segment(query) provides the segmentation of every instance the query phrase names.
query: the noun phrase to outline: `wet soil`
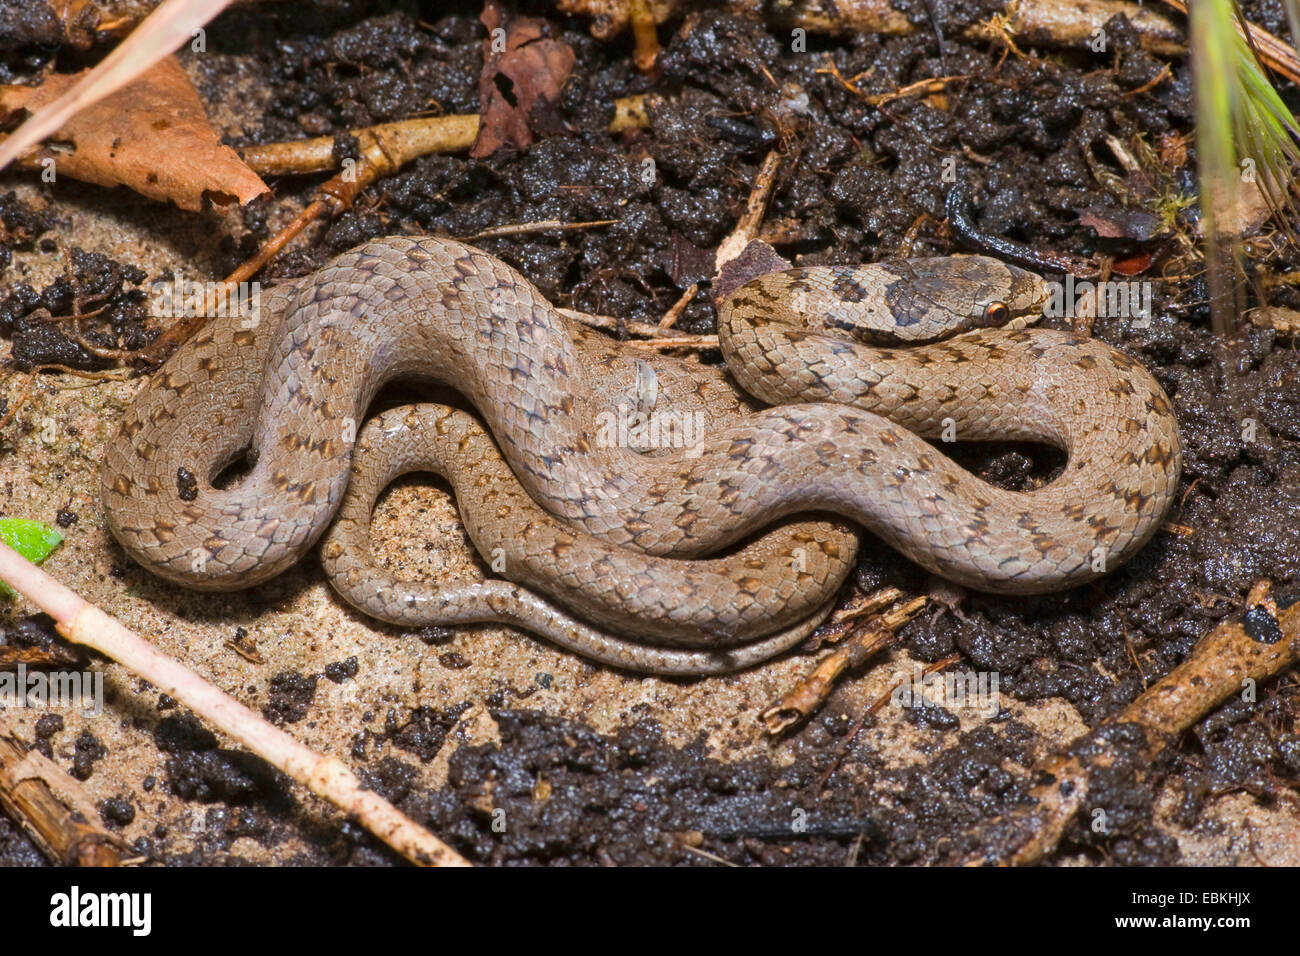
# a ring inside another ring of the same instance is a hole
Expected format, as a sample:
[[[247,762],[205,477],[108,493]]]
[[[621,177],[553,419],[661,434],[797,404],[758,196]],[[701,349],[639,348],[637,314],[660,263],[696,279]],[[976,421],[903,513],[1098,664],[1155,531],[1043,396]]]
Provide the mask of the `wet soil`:
[[[808,38],[807,52],[793,52],[788,32],[708,11],[660,30],[665,47],[654,79],[634,71],[627,40],[593,41],[583,24],[531,4],[578,57],[560,107],[568,127],[522,152],[424,158],[363,192],[355,207],[277,258],[265,278],[304,274],[361,240],[399,232],[468,236],[491,226],[542,220],[618,220],[600,229],[483,240],[477,244],[515,266],[560,306],[654,323],[692,282],[708,280],[713,247],[733,228],[763,155],[779,145],[787,155],[767,218],[784,226],[778,251],[801,266],[963,251],[943,225],[946,167],[970,187],[979,229],[1043,250],[1147,263],[1141,278],[1158,279],[1149,327],[1100,318],[1093,333],[1142,361],[1172,397],[1182,431],[1185,472],[1171,523],[1127,566],[1086,588],[1038,599],[966,595],[955,609],[927,612],[903,629],[902,669],[959,654],[955,668],[998,673],[1004,706],[982,722],[932,704],[848,730],[888,682],[861,672],[808,723],[774,745],[755,743],[761,698],[688,734],[663,730],[671,716],[653,699],[597,726],[535,706],[588,683],[594,669],[578,664],[568,684],[545,671],[472,694],[366,712],[351,733],[351,759],[370,784],[475,861],[508,864],[696,863],[937,864],[997,852],[999,835],[980,828],[1028,800],[1035,760],[1109,718],[1176,665],[1216,622],[1238,611],[1256,579],[1300,585],[1300,355],[1273,331],[1250,329],[1242,343],[1235,393],[1218,381],[1201,268],[1185,254],[1196,221],[1189,68],[1146,55],[1122,18],[1109,23],[1107,52],[1019,56],[960,36],[998,3],[900,4],[923,29],[911,37]],[[346,152],[346,129],[423,112],[476,112],[481,55],[477,5],[339,2],[285,3],[227,13],[209,30],[209,54],[183,60],[232,145],[333,134]],[[1081,822],[1069,831],[1055,862],[1190,863],[1209,807],[1230,794],[1249,794],[1248,807],[1294,816],[1300,768],[1300,688],[1292,674],[1216,710],[1153,768],[1123,727],[1102,728],[1091,743],[1120,758],[1092,788],[1110,823],[1101,833]],[[271,858],[282,862],[393,863],[392,856],[366,834],[301,803],[285,780],[161,700],[124,711],[160,754],[161,772],[121,783],[102,808],[154,862],[222,863]],[[91,289],[110,309],[101,333],[138,345],[152,337],[140,306],[147,267],[91,251],[70,254],[68,275],[30,284],[16,266],[0,272],[0,332],[11,338],[13,365],[103,366],[38,316],[67,314],[77,290]],[[247,689],[268,719],[293,728],[312,726],[330,702],[319,689],[365,682],[368,671],[343,649],[318,670],[275,669]],[[314,178],[282,178],[272,196],[228,217],[218,249],[210,240],[199,258],[214,276],[226,274],[311,196]],[[959,460],[991,481],[1018,488],[1048,479],[1060,455],[1034,446],[962,448]],[[67,192],[0,200],[7,248],[36,250]],[[892,552],[868,545],[853,588],[927,590],[926,576]],[[428,630],[417,646],[444,679],[483,663],[450,633]],[[616,97],[655,91],[650,128],[614,137],[606,131]],[[1130,237],[1103,237],[1083,221],[1122,221],[1135,195],[1173,213]],[[192,840],[149,821],[154,795],[165,792],[204,818]],[[89,778],[104,748],[89,732],[50,731]],[[1106,138],[1152,148],[1144,183],[1126,179]],[[941,93],[869,105],[866,99],[932,76],[960,76]],[[9,74],[21,75],[50,54],[37,40],[0,44]],[[0,817],[0,863],[37,864],[32,846]],[[689,332],[710,332],[715,318],[708,295],[699,294],[677,324]],[[1248,7],[1272,30],[1286,34],[1276,3]],[[116,552],[113,572],[138,589],[144,576]],[[1275,243],[1271,271],[1291,271],[1295,254]],[[276,607],[281,593],[258,588],[246,608]],[[722,682],[645,682],[690,693]],[[1300,308],[1300,293],[1281,291],[1274,303]],[[752,743],[716,745],[720,729]],[[482,732],[452,740],[469,723]]]

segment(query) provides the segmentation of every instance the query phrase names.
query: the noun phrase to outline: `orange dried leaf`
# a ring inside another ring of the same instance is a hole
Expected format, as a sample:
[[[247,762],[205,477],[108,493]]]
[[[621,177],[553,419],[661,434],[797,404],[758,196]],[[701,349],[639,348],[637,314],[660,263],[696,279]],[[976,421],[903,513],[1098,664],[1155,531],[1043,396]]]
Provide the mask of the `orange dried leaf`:
[[[199,211],[205,194],[218,204],[245,203],[269,190],[229,147],[223,146],[208,120],[198,93],[174,57],[167,57],[124,87],[85,109],[67,122],[53,138],[53,143],[38,148],[30,155],[54,161],[55,174],[104,186],[124,185],[152,199],[170,201],[187,210]],[[40,87],[12,86],[0,87],[0,113],[9,114],[21,108],[33,113],[71,88],[85,74],[50,74]]]
[[[564,126],[557,110],[561,91],[575,64],[575,53],[566,43],[546,37],[550,25],[540,18],[518,17],[505,26],[506,15],[496,2],[488,2],[480,18],[488,33],[484,46],[484,64],[480,78],[480,126],[478,136],[470,154],[473,158],[484,158],[505,145],[523,149],[532,144],[536,133],[553,132]]]

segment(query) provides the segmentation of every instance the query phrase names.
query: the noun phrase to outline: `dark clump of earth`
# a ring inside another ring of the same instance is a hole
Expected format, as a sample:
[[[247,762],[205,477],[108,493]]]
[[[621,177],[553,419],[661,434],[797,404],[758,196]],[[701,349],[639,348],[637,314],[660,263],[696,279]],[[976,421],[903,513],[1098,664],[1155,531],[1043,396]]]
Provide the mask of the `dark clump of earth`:
[[[318,678],[314,675],[306,675],[290,672],[284,672],[274,676],[270,683],[270,700],[262,709],[263,714],[270,722],[280,725],[295,723],[305,718],[315,696]]]
[[[17,368],[25,371],[47,364],[94,372],[112,366],[112,359],[90,352],[86,344],[103,349],[139,349],[148,344],[156,333],[147,326],[146,292],[138,287],[147,278],[143,270],[133,266],[123,266],[105,255],[74,248],[69,253],[70,271],[39,291],[23,281],[10,286],[0,300],[0,333],[13,342],[12,361]],[[103,328],[86,328],[82,342],[67,330],[72,326],[63,320],[90,313],[102,319]]]
[[[560,105],[568,130],[484,159],[430,155],[371,186],[312,243],[295,244],[273,261],[266,280],[304,274],[362,240],[400,232],[464,236],[507,223],[618,220],[600,228],[484,239],[477,244],[516,267],[559,306],[655,323],[692,283],[709,280],[713,248],[736,224],[763,156],[780,146],[785,156],[766,220],[781,227],[777,250],[800,265],[869,262],[899,254],[940,255],[963,250],[941,223],[949,168],[969,187],[981,231],[1073,257],[1170,258],[1194,223],[1191,76],[1187,63],[1151,57],[1122,16],[1109,21],[1107,52],[1019,57],[962,33],[1002,4],[900,4],[920,29],[911,37],[809,37],[807,52],[793,52],[787,32],[713,10],[660,29],[665,46],[653,81],[633,68],[626,39],[602,42],[546,4],[520,4],[522,11],[546,17],[577,59]],[[1258,700],[1232,700],[1199,722],[1174,754],[1149,767],[1133,727],[1103,724],[1174,667],[1216,623],[1240,611],[1255,580],[1300,584],[1300,354],[1274,331],[1252,328],[1241,345],[1233,390],[1219,380],[1203,279],[1190,274],[1157,283],[1149,325],[1101,317],[1093,334],[1142,361],[1172,397],[1182,434],[1184,475],[1169,522],[1131,563],[1091,586],[1040,599],[969,594],[956,612],[924,613],[901,631],[907,650],[925,662],[960,654],[963,667],[1000,674],[1002,692],[1024,701],[1065,698],[1093,728],[1074,753],[1098,764],[1091,788],[1106,825],[1082,816],[1064,836],[1062,851],[1134,865],[1179,862],[1177,843],[1154,820],[1155,792],[1166,783],[1182,795],[1182,823],[1193,827],[1210,797],[1240,789],[1270,801],[1300,778],[1295,688],[1261,687]],[[545,863],[935,864],[996,856],[1007,834],[981,827],[1028,802],[1036,759],[1035,730],[1003,716],[960,734],[955,716],[934,705],[910,715],[935,741],[924,762],[901,770],[881,762],[836,700],[778,745],[795,753],[792,765],[761,757],[732,763],[710,757],[702,741],[675,749],[647,716],[607,737],[572,722],[490,701],[502,741],[455,751],[446,790],[422,791],[415,765],[433,759],[468,703],[387,716],[382,731],[362,730],[352,752],[369,784],[476,862]],[[199,89],[211,104],[228,99],[227,77],[266,92],[237,145],[327,134],[347,153],[351,128],[427,112],[477,112],[481,30],[478,3],[449,3],[433,15],[415,3],[340,0],[231,10],[213,25]],[[228,862],[231,839],[242,834],[276,846],[293,809],[286,782],[247,754],[223,750],[190,718],[164,717],[155,736],[167,759],[166,786],[203,807],[203,839],[191,862]],[[74,250],[72,277],[38,291],[19,284],[0,297],[0,329],[28,361],[102,368],[94,357],[36,327],[39,311],[59,316],[91,300],[130,348],[149,341],[136,269]],[[1030,445],[961,449],[963,465],[1004,487],[1033,488],[1060,466],[1060,454]],[[1137,222],[1109,141],[1146,143],[1171,161],[1150,184],[1182,212]],[[392,863],[393,855],[351,824],[330,832],[308,825],[311,862]],[[923,592],[927,578],[897,555],[869,547],[855,580],[862,591],[888,584]],[[268,200],[244,210],[245,235],[223,247],[214,271],[228,273],[270,234]],[[648,128],[614,136],[606,130],[617,98],[655,91]],[[302,719],[313,697],[301,675],[288,675],[270,705],[278,721]],[[697,295],[676,323],[684,332],[713,332],[715,314],[708,294]],[[35,862],[30,845],[0,816],[0,861]],[[31,70],[41,25],[29,24],[34,40],[0,45],[9,71]],[[938,95],[867,102],[926,78],[960,75]],[[276,205],[309,201],[315,181],[286,178],[275,184]],[[1276,34],[1287,34],[1280,3],[1246,3],[1246,12]],[[1279,243],[1268,268],[1282,274],[1300,267],[1296,250]],[[1132,234],[1104,237],[1086,222],[1129,222]],[[163,833],[140,851],[173,862]],[[1300,291],[1282,289],[1275,302],[1300,308]],[[330,680],[350,679],[347,667],[331,665]]]

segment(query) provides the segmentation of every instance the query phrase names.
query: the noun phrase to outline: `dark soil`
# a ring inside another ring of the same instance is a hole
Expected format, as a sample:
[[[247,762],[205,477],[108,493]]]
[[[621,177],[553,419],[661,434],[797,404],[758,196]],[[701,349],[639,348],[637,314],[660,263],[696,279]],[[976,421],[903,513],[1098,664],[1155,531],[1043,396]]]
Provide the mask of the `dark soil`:
[[[1046,251],[1152,260],[1143,278],[1201,273],[1176,256],[1198,213],[1194,204],[1140,239],[1102,238],[1078,220],[1083,212],[1121,217],[1131,195],[1099,185],[1096,167],[1124,179],[1103,139],[1146,140],[1163,162],[1148,173],[1154,193],[1192,197],[1195,157],[1176,147],[1192,126],[1188,65],[1174,62],[1172,79],[1150,85],[1164,64],[1141,50],[1124,20],[1111,21],[1108,53],[1021,58],[959,37],[998,3],[903,4],[922,29],[910,38],[808,39],[808,53],[791,53],[787,33],[712,12],[659,32],[666,45],[656,80],[634,71],[627,41],[595,42],[582,22],[546,15],[578,59],[561,107],[570,128],[521,152],[425,158],[369,189],[311,243],[299,241],[273,263],[268,278],[304,273],[364,239],[407,231],[465,236],[490,226],[539,220],[619,220],[607,229],[484,240],[478,244],[523,271],[553,302],[577,309],[655,322],[691,282],[708,279],[712,248],[734,227],[763,154],[780,144],[787,156],[767,219],[793,223],[778,251],[805,264],[868,262],[898,253],[916,224],[912,255],[961,252],[943,226],[946,158],[971,190],[980,229]],[[1003,716],[905,771],[885,765],[861,735],[823,786],[852,718],[832,702],[787,742],[798,758],[785,769],[763,758],[728,764],[707,757],[702,742],[680,750],[667,746],[648,717],[610,737],[497,700],[502,744],[457,750],[445,792],[413,790],[411,765],[390,757],[370,762],[368,740],[387,737],[413,761],[429,761],[461,712],[422,709],[360,732],[353,755],[373,786],[474,860],[498,863],[710,863],[684,845],[740,863],[933,864],[998,850],[964,835],[1026,801],[1032,781],[1005,768],[1032,764],[1033,730]],[[928,662],[959,653],[965,667],[1000,673],[1003,691],[1023,700],[1066,698],[1095,727],[1175,666],[1216,622],[1238,611],[1256,579],[1300,585],[1300,355],[1271,331],[1252,330],[1243,342],[1236,405],[1216,379],[1204,284],[1187,278],[1159,282],[1149,329],[1103,318],[1093,334],[1140,359],[1171,395],[1183,433],[1184,479],[1172,520],[1192,534],[1159,533],[1133,562],[1094,585],[1040,599],[968,595],[957,612],[920,616],[901,633],[910,651]],[[230,78],[268,91],[251,139],[265,141],[334,133],[423,111],[476,112],[480,61],[478,4],[337,3],[284,3],[225,14],[209,32],[210,55],[192,64],[208,102],[225,102]],[[1178,863],[1178,846],[1151,822],[1156,785],[1171,779],[1184,795],[1183,822],[1192,825],[1208,797],[1243,788],[1267,801],[1300,778],[1296,682],[1261,687],[1258,703],[1231,702],[1210,716],[1158,767],[1147,766],[1127,727],[1111,727],[1080,743],[1119,757],[1092,789],[1111,821],[1104,834],[1078,824],[1062,849],[1125,864]],[[171,759],[165,786],[210,806],[212,843],[188,862],[224,863],[232,833],[275,844],[292,800],[281,778],[190,728],[158,737]],[[1058,459],[1039,447],[963,449],[963,463],[1004,486],[1045,479]],[[246,236],[223,249],[214,271],[224,275],[268,235],[268,205],[307,201],[314,181],[287,178],[245,212]],[[87,285],[125,317],[137,277],[132,267],[81,256],[72,283]],[[18,338],[34,310],[67,311],[76,286],[31,290],[17,285],[0,306],[0,325]],[[855,586],[926,589],[925,576],[893,553],[868,548]],[[352,828],[315,835],[316,862],[392,862],[370,837]],[[606,130],[615,98],[652,91],[669,95],[651,109],[651,128],[614,138]],[[315,677],[287,673],[268,711],[281,723],[310,714]],[[954,73],[942,104],[914,96],[872,108],[863,97]],[[0,862],[35,863],[30,846],[0,817]],[[690,332],[711,332],[715,316],[708,295],[698,295],[678,324]],[[65,348],[25,346],[26,362],[77,364]],[[21,72],[37,55],[18,41],[0,46],[10,71]],[[1286,34],[1279,3],[1247,5],[1272,30]],[[807,95],[806,114],[793,116],[779,104],[790,81]],[[956,719],[934,707],[916,717],[937,736]],[[144,852],[172,862],[164,832]],[[1291,272],[1295,252],[1281,252],[1268,268]],[[512,821],[504,834],[494,831],[492,808]],[[1300,293],[1278,293],[1277,303],[1300,308]],[[655,186],[641,178],[644,159],[654,160]],[[940,56],[934,28],[948,38]]]

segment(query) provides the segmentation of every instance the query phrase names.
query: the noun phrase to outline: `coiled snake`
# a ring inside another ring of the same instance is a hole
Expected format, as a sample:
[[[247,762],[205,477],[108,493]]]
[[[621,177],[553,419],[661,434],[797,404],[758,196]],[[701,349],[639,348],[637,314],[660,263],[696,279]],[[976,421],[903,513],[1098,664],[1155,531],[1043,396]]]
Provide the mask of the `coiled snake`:
[[[259,322],[226,316],[184,345],[139,393],[105,452],[103,494],[110,529],[128,553],[151,572],[193,588],[225,591],[263,582],[296,561],[324,532],[345,498],[359,430],[362,443],[349,503],[324,546],[323,561],[339,593],[367,613],[400,623],[504,621],[535,631],[589,656],[636,670],[702,674],[745,666],[795,644],[819,622],[855,557],[854,521],[931,571],[974,588],[1016,595],[1073,587],[1121,564],[1152,535],[1171,501],[1182,463],[1176,422],[1164,391],[1138,363],[1103,343],[1070,333],[1024,328],[1042,310],[1047,286],[1033,274],[978,256],[801,269],[763,276],[738,288],[719,307],[719,337],[730,375],[767,409],[735,393],[716,370],[657,357],[646,389],[646,367],[591,334],[577,334],[532,285],[500,260],[449,239],[389,238],[368,242],[308,276],[264,293]],[[375,566],[365,542],[372,500],[395,475],[418,468],[442,471],[455,485],[470,535],[484,553],[501,551],[508,581],[424,586],[396,581]],[[1039,490],[1017,493],[991,486],[958,467],[923,437],[1014,439],[1054,444],[1069,455],[1063,474]],[[486,423],[441,405],[397,409],[361,429],[360,420],[380,386],[396,378],[429,380],[458,389]],[[609,424],[629,407],[698,426],[689,446],[648,452]],[[211,484],[248,447],[253,467],[234,488]],[[747,540],[737,551],[711,560],[686,560]],[[523,587],[546,591],[559,607]]]

